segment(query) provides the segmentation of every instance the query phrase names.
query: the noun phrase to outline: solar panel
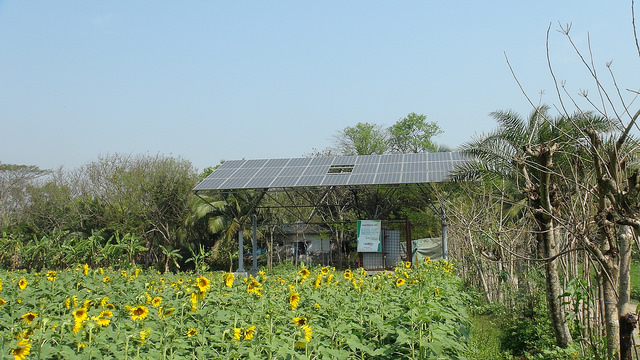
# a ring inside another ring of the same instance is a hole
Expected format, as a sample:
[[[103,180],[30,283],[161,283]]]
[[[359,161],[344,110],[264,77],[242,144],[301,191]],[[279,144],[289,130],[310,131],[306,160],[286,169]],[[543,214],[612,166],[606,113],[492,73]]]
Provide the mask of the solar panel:
[[[383,185],[387,184],[439,182],[446,181],[456,165],[465,163],[470,158],[459,152],[449,153],[423,153],[328,157],[277,159],[236,160],[226,161],[194,188],[195,191],[206,190],[218,190],[291,187],[310,187],[336,185]]]

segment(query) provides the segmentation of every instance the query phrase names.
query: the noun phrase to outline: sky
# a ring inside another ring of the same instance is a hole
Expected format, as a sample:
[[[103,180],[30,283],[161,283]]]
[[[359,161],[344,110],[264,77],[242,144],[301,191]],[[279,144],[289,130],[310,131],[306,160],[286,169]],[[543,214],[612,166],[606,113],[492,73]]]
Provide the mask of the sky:
[[[550,25],[549,54],[556,78],[574,95],[585,89],[596,95],[594,83],[564,36],[558,32],[561,24],[571,24],[571,36],[580,51],[592,50],[594,64],[603,78],[609,79],[606,65],[608,61],[625,98],[627,89],[640,89],[640,58],[634,42],[630,1],[297,1],[90,1],[0,0],[0,163],[36,165],[44,169],[73,169],[111,154],[142,154],[172,156],[189,160],[197,170],[228,160],[300,157],[333,146],[336,134],[345,127],[367,122],[387,127],[413,111],[438,124],[444,132],[433,140],[453,149],[497,127],[491,111],[512,110],[525,116],[533,109],[527,97],[535,104],[559,105],[547,63],[546,40]]]

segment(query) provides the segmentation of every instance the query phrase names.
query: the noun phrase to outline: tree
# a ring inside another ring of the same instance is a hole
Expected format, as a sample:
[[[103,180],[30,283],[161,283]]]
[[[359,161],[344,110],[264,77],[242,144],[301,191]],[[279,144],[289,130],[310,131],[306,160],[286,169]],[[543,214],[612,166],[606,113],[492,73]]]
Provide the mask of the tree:
[[[255,207],[265,195],[262,191],[249,191],[229,193],[222,193],[218,196],[199,196],[191,202],[192,214],[188,223],[206,222],[208,231],[212,234],[218,235],[218,238],[211,250],[217,261],[222,262],[226,260],[228,255],[238,250],[233,248],[235,236],[242,230],[244,236],[244,225],[250,222],[250,218],[255,211]]]
[[[347,127],[340,131],[335,138],[336,148],[341,155],[363,155],[382,154],[388,151],[387,138],[385,132],[381,126],[368,123],[359,123],[352,127]]]
[[[572,163],[571,157],[576,153],[582,128],[590,128],[598,132],[608,129],[608,124],[599,119],[578,114],[572,117],[562,116],[553,118],[548,115],[548,107],[539,107],[532,112],[526,122],[515,113],[500,111],[492,113],[499,125],[498,129],[486,136],[463,145],[463,151],[476,158],[479,162],[471,163],[463,170],[461,176],[468,178],[478,175],[497,178],[510,177],[520,190],[527,201],[529,211],[535,222],[534,232],[536,237],[538,254],[545,267],[546,299],[557,343],[561,347],[566,347],[573,341],[566,321],[561,296],[563,292],[558,272],[558,258],[561,247],[558,236],[558,228],[561,218],[560,210],[569,187],[562,188],[562,184],[567,178],[564,169]]]
[[[171,157],[142,155],[130,156],[116,154],[104,157],[81,168],[83,193],[88,198],[98,199],[99,206],[94,214],[97,218],[96,222],[114,233],[133,234],[144,237],[148,251],[147,265],[162,255],[159,246],[178,248],[183,246],[186,232],[185,221],[189,211],[189,204],[197,177],[193,167],[189,161]]]
[[[433,152],[438,151],[438,146],[433,142],[432,138],[443,132],[435,122],[427,122],[425,115],[412,112],[405,117],[399,120],[389,128],[389,134],[388,145],[392,152],[401,153],[410,153]]]
[[[0,228],[5,229],[18,223],[25,207],[28,203],[27,191],[29,186],[33,184],[33,181],[41,177],[50,173],[50,171],[41,169],[33,165],[26,165],[4,164],[0,162]]]

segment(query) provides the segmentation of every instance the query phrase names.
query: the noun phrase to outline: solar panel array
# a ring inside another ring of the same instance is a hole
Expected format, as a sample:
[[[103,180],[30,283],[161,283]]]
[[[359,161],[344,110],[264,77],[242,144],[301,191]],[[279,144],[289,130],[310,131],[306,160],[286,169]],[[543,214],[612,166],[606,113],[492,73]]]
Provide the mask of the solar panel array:
[[[327,157],[253,160],[237,160],[227,161],[194,188],[195,191],[204,190],[264,189],[271,188],[338,186],[406,184],[439,182],[446,181],[456,165],[465,162],[467,158],[459,152],[443,152],[441,153],[422,153]]]

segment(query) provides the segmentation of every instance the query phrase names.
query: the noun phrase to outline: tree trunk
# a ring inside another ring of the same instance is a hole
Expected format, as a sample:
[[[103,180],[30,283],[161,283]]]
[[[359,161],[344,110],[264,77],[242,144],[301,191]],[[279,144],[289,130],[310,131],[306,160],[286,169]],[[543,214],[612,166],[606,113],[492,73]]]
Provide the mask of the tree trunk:
[[[633,314],[628,311],[628,305],[630,301],[630,274],[631,252],[631,246],[633,242],[634,232],[632,227],[628,226],[620,226],[618,235],[620,251],[620,270],[618,292],[619,335],[620,341],[620,356],[621,360],[631,360],[631,351],[633,344],[632,334],[635,328],[637,320]]]
[[[613,269],[608,269],[603,272],[604,278],[602,279],[603,285],[604,308],[605,324],[607,347],[607,358],[611,360],[618,359],[619,337],[619,319],[617,305],[616,287],[614,283],[611,283],[618,277],[617,267],[609,266]]]
[[[475,250],[475,245],[473,241],[471,230],[467,229],[468,233],[469,241],[473,259],[474,264],[478,272],[485,295],[487,301],[490,305],[491,301],[490,290],[486,281],[485,276],[483,271],[477,254]]]
[[[637,324],[638,320],[634,314],[628,313],[620,317],[620,360],[632,360],[633,338],[633,332]]]
[[[546,296],[555,336],[557,347],[565,348],[573,341],[566,321],[564,308],[562,303],[563,301],[560,297],[563,293],[558,273],[558,259],[548,260],[545,265],[546,285]],[[546,257],[555,256],[555,248],[552,253],[547,252]],[[547,243],[547,251],[551,250]]]
[[[545,264],[546,292],[547,301],[557,346],[565,348],[573,341],[566,321],[563,301],[560,297],[563,292],[558,273],[557,245],[555,237],[556,233],[553,216],[555,212],[554,203],[555,192],[552,195],[551,172],[553,165],[553,155],[557,146],[544,146],[532,153],[537,156],[537,161],[542,170],[540,176],[538,187],[539,193],[539,200],[533,200],[538,205],[534,207],[536,221],[539,229],[538,248],[543,250],[543,257],[547,259]]]

